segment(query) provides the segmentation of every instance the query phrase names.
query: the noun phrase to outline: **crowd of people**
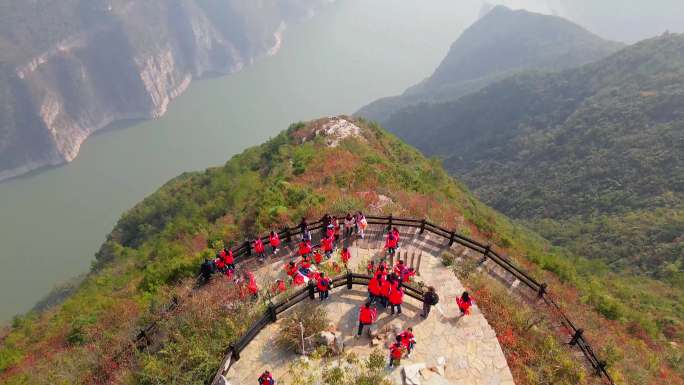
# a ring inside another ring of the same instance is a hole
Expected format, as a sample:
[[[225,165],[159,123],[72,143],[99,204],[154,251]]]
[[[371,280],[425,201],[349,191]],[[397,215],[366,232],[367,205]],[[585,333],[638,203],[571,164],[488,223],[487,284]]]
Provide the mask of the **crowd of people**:
[[[334,216],[325,215],[322,220],[320,245],[313,246],[308,222],[303,217],[299,225],[301,236],[297,245],[297,259],[289,261],[283,266],[287,279],[278,278],[269,289],[274,294],[284,293],[289,287],[312,284],[318,290],[320,302],[328,299],[332,285],[332,281],[320,266],[325,262],[337,273],[341,272],[342,266],[347,270],[351,255],[350,250],[342,245],[340,239],[354,237],[364,238],[368,222],[361,212],[354,214],[348,214],[341,220]],[[388,265],[387,260],[393,261],[400,244],[400,232],[394,226],[386,235],[384,246],[385,254],[379,261],[369,261],[366,268],[370,279],[368,283],[368,300],[362,304],[359,311],[357,337],[361,337],[365,328],[374,324],[378,319],[378,305],[394,316],[402,314],[402,305],[404,301],[404,284],[410,283],[416,272],[412,267],[408,266],[399,258],[393,266]],[[218,272],[232,278],[236,270],[234,252],[228,248],[222,248],[216,255],[215,260],[206,260],[201,269],[201,277],[208,280],[212,273]],[[396,337],[395,341],[389,347],[389,367],[399,366],[402,358],[410,355],[416,342],[413,330],[409,327]],[[244,296],[258,297],[259,289],[254,274],[248,271],[233,280],[242,288]],[[429,286],[424,293],[421,317],[429,317],[431,308],[439,303],[439,297],[434,287]],[[267,252],[266,246],[260,237],[255,237],[250,246],[258,261],[265,261]],[[473,299],[468,292],[464,292],[455,300],[462,316],[469,314]],[[271,254],[277,254],[282,243],[277,232],[271,230],[268,239]],[[267,370],[259,378],[259,385],[275,385],[275,380]],[[339,250],[341,266],[332,257]]]

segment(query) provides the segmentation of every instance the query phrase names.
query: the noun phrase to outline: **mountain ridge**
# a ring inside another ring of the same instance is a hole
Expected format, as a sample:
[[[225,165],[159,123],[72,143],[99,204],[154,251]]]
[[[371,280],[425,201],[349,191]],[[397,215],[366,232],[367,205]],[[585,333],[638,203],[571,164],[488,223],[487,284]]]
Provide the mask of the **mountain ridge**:
[[[597,62],[556,73],[531,72],[512,76],[453,102],[415,106],[398,113],[385,123],[391,130],[429,155],[444,155],[446,167],[464,180],[488,203],[508,214],[525,220],[544,235],[573,245],[574,251],[615,261],[625,268],[634,263],[636,269],[654,273],[654,266],[670,271],[675,269],[674,282],[680,282],[683,244],[674,234],[684,230],[682,218],[684,140],[681,129],[684,120],[678,106],[684,105],[684,35],[669,34],[638,43]],[[633,233],[620,224],[621,215],[625,223],[636,225],[636,220],[627,218],[630,214],[641,215],[648,234],[636,239],[618,235]],[[597,234],[597,244],[582,251],[577,239],[591,227],[605,229]],[[669,217],[673,222],[666,223],[650,214],[651,210],[666,210],[659,217]],[[656,275],[672,275],[656,268]],[[563,230],[563,220],[569,221]]]
[[[395,112],[412,105],[455,100],[469,93],[475,92],[492,83],[520,71],[533,70],[555,71],[574,67],[600,59],[618,50],[623,44],[604,40],[576,24],[556,16],[543,15],[523,10],[513,10],[504,6],[496,6],[470,27],[454,42],[446,56],[431,76],[405,91],[402,95],[380,99],[360,109],[354,114],[383,123]]]

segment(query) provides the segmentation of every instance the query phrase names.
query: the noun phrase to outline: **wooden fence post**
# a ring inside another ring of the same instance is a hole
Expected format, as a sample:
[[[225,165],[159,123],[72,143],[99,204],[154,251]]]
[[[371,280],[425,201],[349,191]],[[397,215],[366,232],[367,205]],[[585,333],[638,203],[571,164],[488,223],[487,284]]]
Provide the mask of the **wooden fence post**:
[[[543,298],[543,297],[546,293],[547,288],[547,284],[546,283],[542,283],[539,288],[538,294],[538,298]]]
[[[308,290],[309,298],[313,300],[314,298],[315,300],[315,287],[313,281],[314,280],[309,280],[308,285]]]
[[[422,251],[421,251],[418,257],[417,266],[415,269],[418,276],[420,276],[420,268],[422,257]]]
[[[577,344],[579,340],[582,336],[584,331],[582,330],[584,329],[577,329],[569,343],[569,345],[573,346]]]
[[[234,361],[239,361],[240,357],[240,352],[236,349],[235,348],[233,344],[232,343],[229,347],[229,348],[231,351],[231,356]]]
[[[594,373],[598,376],[601,376],[603,371],[604,371],[607,366],[607,362],[605,361],[601,361],[597,359],[596,372]],[[612,379],[611,382],[612,384]]]
[[[288,244],[292,242],[291,234],[289,225],[285,229],[285,239]]]
[[[455,232],[453,231],[450,232],[450,236],[449,247],[450,247],[454,244],[455,240]]]
[[[267,309],[267,314],[272,323],[277,321],[277,315],[275,305],[271,302],[269,302]]]
[[[393,216],[391,213],[388,218],[388,226],[387,230],[390,231],[391,231],[393,224]]]
[[[249,240],[247,240],[244,242],[244,246],[246,250],[246,254],[248,257],[252,255],[251,245]]]
[[[426,222],[426,220],[424,219],[422,219],[420,229],[420,234],[423,234],[425,230]]]
[[[346,281],[347,285],[347,289],[350,290],[353,288],[353,276],[351,272],[349,270],[347,273]]]

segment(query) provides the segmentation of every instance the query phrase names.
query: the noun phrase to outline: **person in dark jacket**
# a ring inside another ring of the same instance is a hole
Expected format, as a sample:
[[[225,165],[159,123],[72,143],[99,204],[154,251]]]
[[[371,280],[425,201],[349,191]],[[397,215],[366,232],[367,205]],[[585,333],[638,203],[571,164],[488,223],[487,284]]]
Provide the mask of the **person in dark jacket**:
[[[435,287],[429,286],[424,294],[423,303],[423,313],[420,315],[424,318],[427,318],[430,312],[432,306],[436,305],[439,301],[439,296],[435,291]]]
[[[201,266],[200,271],[200,284],[202,284],[206,283],[210,280],[215,268],[213,261],[210,260],[206,258],[205,259]]]

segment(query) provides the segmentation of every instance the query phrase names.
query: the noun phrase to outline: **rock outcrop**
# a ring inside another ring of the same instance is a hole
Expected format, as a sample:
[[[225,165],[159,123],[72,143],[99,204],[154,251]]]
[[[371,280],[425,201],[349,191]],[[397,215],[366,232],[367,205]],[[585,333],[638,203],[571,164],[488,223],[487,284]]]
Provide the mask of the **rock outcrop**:
[[[84,140],[94,132],[118,120],[158,118],[164,114],[170,101],[185,91],[192,79],[207,75],[232,73],[250,64],[261,56],[275,54],[280,46],[283,32],[288,22],[310,16],[316,8],[330,0],[254,0],[201,1],[193,0],[149,1],[121,0],[82,2],[75,0],[59,5],[69,10],[60,22],[75,27],[55,34],[51,25],[41,26],[27,25],[28,31],[0,29],[0,50],[6,45],[12,48],[0,54],[0,181],[40,167],[68,162],[76,157]],[[11,22],[40,23],[40,18],[33,19],[34,5],[19,5],[0,18],[6,24]],[[35,48],[26,47],[36,40]]]

